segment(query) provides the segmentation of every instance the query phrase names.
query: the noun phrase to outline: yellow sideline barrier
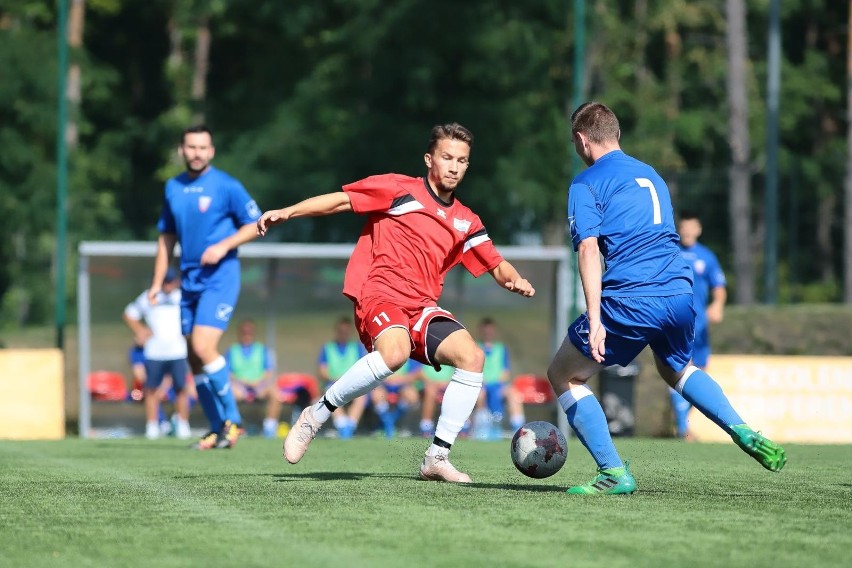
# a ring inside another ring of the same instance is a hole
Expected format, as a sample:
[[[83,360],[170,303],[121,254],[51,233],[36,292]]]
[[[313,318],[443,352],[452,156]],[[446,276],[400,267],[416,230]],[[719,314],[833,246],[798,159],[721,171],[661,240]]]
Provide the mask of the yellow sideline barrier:
[[[42,349],[24,350],[10,349],[0,351],[0,439],[32,440],[39,439],[62,439],[65,435],[64,392],[63,369],[64,362],[62,352],[57,349]]]
[[[823,443],[852,443],[852,357],[764,356],[712,355],[707,371],[720,385],[741,417],[752,427],[777,442]],[[689,415],[689,430],[698,441],[731,441],[725,433],[693,408]]]

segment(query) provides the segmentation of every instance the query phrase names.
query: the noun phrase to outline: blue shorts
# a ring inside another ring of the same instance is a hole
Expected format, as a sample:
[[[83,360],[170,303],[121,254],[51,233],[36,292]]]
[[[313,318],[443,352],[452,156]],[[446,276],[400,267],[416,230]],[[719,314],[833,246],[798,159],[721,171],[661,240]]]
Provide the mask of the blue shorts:
[[[601,320],[607,332],[604,358],[607,365],[628,365],[648,344],[656,355],[675,371],[682,369],[691,361],[694,341],[695,312],[691,293],[671,296],[603,297],[601,304]],[[591,358],[589,346],[589,326],[587,314],[583,314],[569,326],[568,337],[573,345],[586,356]]]
[[[489,412],[494,413],[503,413],[503,397],[505,385],[506,384],[498,382],[496,383],[487,383],[482,386],[486,396],[486,402]]]
[[[143,347],[138,346],[134,345],[129,349],[128,354],[129,361],[132,366],[145,363],[144,351]]]
[[[166,374],[171,375],[174,388],[175,391],[181,391],[185,387],[187,371],[188,368],[186,359],[177,359],[179,360],[158,361],[146,360],[145,364],[146,372],[146,388],[153,390],[157,388],[161,385]]]
[[[181,322],[183,335],[189,335],[193,327],[197,325],[212,327],[223,330],[227,328],[236,306],[240,291],[240,264],[234,260],[223,263],[200,284],[196,283],[192,286],[193,290],[182,289],[181,310]]]

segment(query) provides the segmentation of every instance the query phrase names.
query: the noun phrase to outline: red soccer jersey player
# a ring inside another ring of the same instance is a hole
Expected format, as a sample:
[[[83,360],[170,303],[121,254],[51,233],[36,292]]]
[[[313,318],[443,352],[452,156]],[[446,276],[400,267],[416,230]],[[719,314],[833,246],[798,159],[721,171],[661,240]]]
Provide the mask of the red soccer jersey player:
[[[292,206],[266,212],[258,222],[258,233],[264,235],[268,227],[296,217],[325,215],[347,211],[368,214],[368,220],[348,265],[343,292],[354,301],[358,331],[369,352],[334,383],[316,405],[305,408],[284,442],[284,457],[293,464],[299,461],[321,426],[335,409],[373,389],[404,364],[409,357],[436,367],[449,364],[456,369],[445,394],[433,442],[427,452],[419,472],[422,479],[470,483],[470,476],[458,471],[448,460],[449,450],[473,408],[482,385],[483,353],[466,329],[447,311],[436,306],[446,273],[460,262],[476,277],[488,271],[501,286],[524,296],[533,296],[534,289],[495,249],[479,218],[455,198],[455,190],[468,168],[473,134],[456,123],[433,127],[425,162],[429,174],[423,179],[393,174],[374,176],[343,187],[343,191],[310,198]]]

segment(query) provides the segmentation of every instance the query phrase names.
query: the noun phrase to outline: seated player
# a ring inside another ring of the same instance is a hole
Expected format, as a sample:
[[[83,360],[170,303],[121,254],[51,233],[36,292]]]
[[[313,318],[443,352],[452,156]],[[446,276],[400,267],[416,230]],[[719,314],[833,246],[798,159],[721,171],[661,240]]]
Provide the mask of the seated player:
[[[420,394],[416,386],[417,380],[417,374],[421,365],[413,360],[409,360],[398,370],[370,393],[373,407],[381,422],[386,437],[390,438],[394,436],[396,431],[396,425],[411,407],[417,404],[420,399]]]
[[[231,383],[234,395],[237,401],[251,402],[255,400],[267,400],[266,412],[263,424],[263,435],[267,438],[273,438],[277,435],[281,406],[276,383],[273,376],[273,358],[268,348],[260,342],[256,341],[256,323],[251,320],[244,320],[238,327],[238,342],[231,346],[226,354],[226,360],[231,371]]]
[[[510,426],[514,432],[525,423],[523,405],[520,397],[511,386],[511,371],[509,350],[504,343],[496,340],[497,332],[496,324],[492,318],[486,316],[479,324],[479,344],[485,355],[483,374],[483,388],[479,396],[474,417],[474,436],[480,439],[500,439],[504,412],[504,399],[509,409]]]
[[[354,326],[352,320],[347,317],[342,317],[335,324],[333,340],[322,345],[318,358],[318,373],[325,390],[337,380],[356,362],[367,353],[360,342],[353,339]],[[355,399],[345,408],[337,408],[331,417],[341,439],[348,439],[353,436],[368,401],[368,396],[364,395]]]

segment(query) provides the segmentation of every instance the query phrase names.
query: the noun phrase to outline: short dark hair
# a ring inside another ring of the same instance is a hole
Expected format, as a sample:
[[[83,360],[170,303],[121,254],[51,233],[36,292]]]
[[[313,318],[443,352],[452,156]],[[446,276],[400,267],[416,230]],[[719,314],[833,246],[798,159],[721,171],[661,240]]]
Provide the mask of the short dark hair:
[[[690,220],[695,220],[700,222],[700,218],[696,211],[684,209],[680,211],[678,217],[679,221]]]
[[[473,135],[471,131],[457,123],[449,123],[441,125],[437,125],[432,128],[428,148],[428,153],[432,155],[439,141],[445,139],[458,140],[467,143],[471,148],[473,144]]]
[[[180,141],[181,145],[184,143],[186,135],[191,134],[203,133],[207,133],[212,139],[212,132],[206,125],[202,124],[198,124],[185,128],[181,135]]]
[[[620,138],[620,126],[617,118],[612,110],[602,103],[588,102],[579,106],[571,116],[572,128],[572,135],[580,132],[586,135],[591,142],[598,144],[609,142],[617,142]]]
[[[494,319],[493,318],[489,316],[484,316],[480,321],[479,325],[482,326],[496,325],[496,323]]]
[[[352,320],[348,317],[346,316],[342,316],[337,320],[336,325],[345,325],[349,326],[353,324]]]

